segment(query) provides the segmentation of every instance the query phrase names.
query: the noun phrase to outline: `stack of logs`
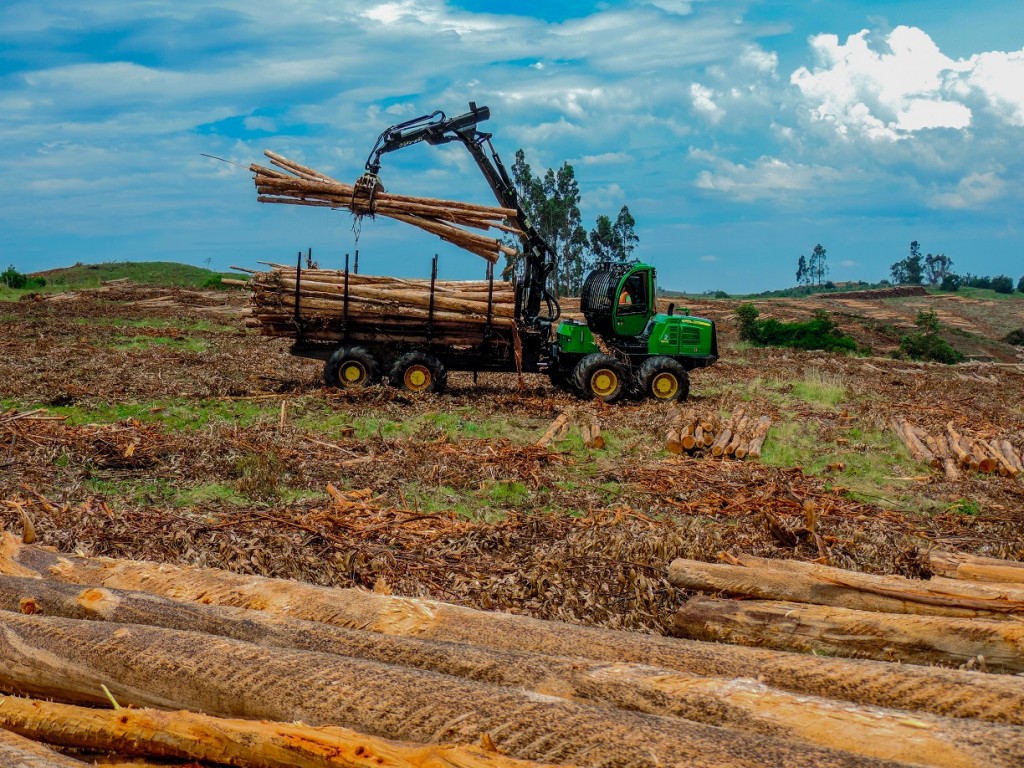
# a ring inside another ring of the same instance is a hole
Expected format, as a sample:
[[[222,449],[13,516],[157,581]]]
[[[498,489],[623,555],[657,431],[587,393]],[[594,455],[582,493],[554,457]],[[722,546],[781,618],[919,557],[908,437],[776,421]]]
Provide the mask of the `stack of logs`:
[[[771,419],[764,415],[756,419],[745,414],[745,409],[741,407],[735,410],[730,418],[723,421],[716,414],[700,415],[693,410],[680,411],[676,407],[669,413],[666,437],[666,450],[674,454],[688,453],[692,455],[706,450],[714,457],[729,456],[737,459],[760,458],[763,445],[771,424]]]
[[[669,567],[669,581],[678,588],[755,599],[731,600],[701,596],[690,599],[674,618],[677,636],[836,656],[867,658],[923,665],[974,666],[990,671],[1016,674],[1024,671],[1024,563],[986,560],[990,572],[1015,581],[1003,583],[983,583],[938,577],[927,580],[865,574],[802,561],[766,559],[748,555],[721,555],[727,562],[714,564],[677,558]],[[932,563],[940,562],[957,574],[957,556],[933,552]]]
[[[568,433],[575,414],[571,411],[564,411],[556,417],[535,444],[536,447],[548,447],[555,441],[563,439]],[[591,449],[605,449],[605,442],[597,416],[591,414],[584,414],[582,418],[580,429],[584,447]]]
[[[291,268],[273,264],[268,272],[255,272],[247,284],[252,290],[252,309],[245,322],[267,336],[296,337],[296,315],[302,327],[302,338],[317,341],[340,341],[348,330],[364,341],[409,341],[422,338],[429,328],[437,338],[454,345],[480,343],[486,328],[511,329],[514,325],[515,296],[512,284],[504,281],[434,281],[431,295],[432,281],[372,276],[336,270]]]
[[[1024,762],[1024,688],[1013,678],[965,671],[817,657],[585,627],[353,589],[335,589],[193,567],[58,554],[7,535],[0,539],[0,574],[0,594],[0,690],[10,695],[0,696],[0,765],[81,766],[53,748],[72,748],[112,765],[131,756],[217,765],[269,768],[377,767],[526,768],[540,764],[630,768],[669,766],[708,768],[812,765],[821,768],[894,768],[908,764],[950,767],[981,765],[1007,768]]]
[[[949,480],[960,479],[960,469],[985,473],[994,473],[1015,478],[1024,471],[1024,457],[1004,438],[992,437],[988,439],[968,436],[957,429],[952,421],[946,424],[944,431],[933,434],[911,424],[903,417],[898,417],[892,422],[893,429],[916,461],[927,464],[934,468],[942,468]]]
[[[516,210],[451,201],[390,194],[384,191],[376,177],[364,176],[354,185],[347,184],[267,150],[265,155],[282,171],[277,171],[254,164],[250,165],[260,202],[326,207],[349,210],[356,215],[382,215],[420,228],[494,263],[503,255],[516,256],[517,250],[496,239],[468,231],[462,227],[485,230],[493,228],[513,234],[521,234],[520,230],[511,224],[518,222]]]

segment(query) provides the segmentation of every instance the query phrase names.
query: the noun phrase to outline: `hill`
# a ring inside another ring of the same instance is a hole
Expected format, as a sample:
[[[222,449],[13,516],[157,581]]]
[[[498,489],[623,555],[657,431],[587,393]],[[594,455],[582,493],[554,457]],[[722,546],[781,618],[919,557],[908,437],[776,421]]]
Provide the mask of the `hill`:
[[[60,289],[78,289],[99,287],[102,283],[114,280],[127,279],[142,285],[151,285],[200,288],[214,286],[226,274],[195,266],[172,262],[111,262],[96,264],[86,264],[78,263],[73,266],[36,272],[29,276],[45,278],[48,287]]]

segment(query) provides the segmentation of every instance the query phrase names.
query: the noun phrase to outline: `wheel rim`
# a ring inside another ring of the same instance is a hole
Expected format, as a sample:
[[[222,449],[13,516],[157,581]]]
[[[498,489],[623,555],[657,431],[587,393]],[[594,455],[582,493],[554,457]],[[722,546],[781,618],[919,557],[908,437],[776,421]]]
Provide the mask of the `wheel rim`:
[[[679,380],[675,375],[669,372],[661,372],[654,377],[651,384],[651,391],[654,397],[661,399],[672,399],[679,393]]]
[[[352,387],[359,386],[365,383],[368,377],[367,371],[364,365],[357,361],[346,361],[341,367],[339,373],[339,380],[343,387]]]
[[[432,375],[429,368],[421,364],[415,364],[408,367],[403,374],[403,381],[406,388],[411,391],[418,392],[426,390],[431,386],[432,380]]]
[[[590,379],[590,384],[592,392],[599,397],[606,397],[614,393],[618,387],[619,380],[617,375],[612,369],[602,368],[594,372]]]

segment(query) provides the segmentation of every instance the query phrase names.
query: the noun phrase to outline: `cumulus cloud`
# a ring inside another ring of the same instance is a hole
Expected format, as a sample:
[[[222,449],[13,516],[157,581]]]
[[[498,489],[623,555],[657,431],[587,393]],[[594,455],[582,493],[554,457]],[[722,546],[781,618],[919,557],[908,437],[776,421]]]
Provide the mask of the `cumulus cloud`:
[[[954,209],[973,209],[984,205],[1002,196],[1008,184],[994,172],[984,173],[971,173],[961,179],[954,190],[949,192],[939,193],[933,196],[932,203],[935,207]]]
[[[715,160],[716,170],[703,170],[697,176],[696,185],[699,189],[721,193],[735,200],[746,202],[769,199],[781,202],[805,192],[816,189],[824,190],[833,186],[840,176],[836,170],[828,167],[812,166],[788,162],[775,157],[765,157],[758,158],[753,164],[734,163],[720,158]]]
[[[690,96],[695,110],[703,115],[713,124],[720,122],[726,113],[714,102],[714,91],[695,82],[690,85]]]

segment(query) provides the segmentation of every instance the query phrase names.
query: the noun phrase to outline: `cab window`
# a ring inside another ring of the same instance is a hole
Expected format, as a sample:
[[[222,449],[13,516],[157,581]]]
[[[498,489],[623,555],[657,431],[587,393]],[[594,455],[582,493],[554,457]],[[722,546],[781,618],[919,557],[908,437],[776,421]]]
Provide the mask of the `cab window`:
[[[648,309],[649,298],[647,294],[647,282],[645,273],[636,273],[627,278],[618,296],[617,305],[617,315],[636,314],[645,314]]]

